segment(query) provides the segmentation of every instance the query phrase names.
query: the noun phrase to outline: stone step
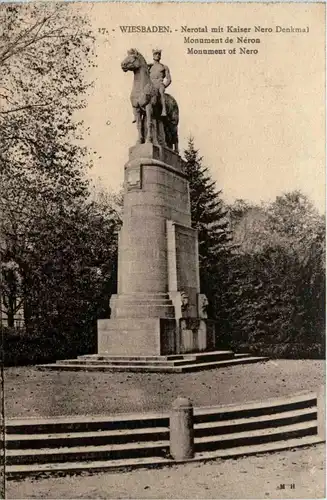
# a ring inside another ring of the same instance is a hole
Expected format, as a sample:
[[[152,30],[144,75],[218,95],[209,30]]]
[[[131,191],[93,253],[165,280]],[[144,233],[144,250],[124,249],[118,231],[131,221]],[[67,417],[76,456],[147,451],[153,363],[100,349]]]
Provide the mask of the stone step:
[[[114,295],[115,301],[120,300],[139,300],[137,299],[146,300],[150,300],[154,299],[161,300],[166,300],[164,299],[170,300],[170,298],[169,293],[165,292],[159,293],[160,292],[155,293],[137,292],[133,292],[135,293],[126,294]]]
[[[227,367],[236,365],[241,364],[247,364],[259,362],[264,362],[270,359],[267,357],[246,357],[242,358],[220,361],[214,361],[203,363],[195,363],[187,365],[182,367],[176,368],[176,371],[183,373],[187,372],[198,371],[217,368],[222,367]]]
[[[278,398],[268,399],[264,401],[253,401],[239,405],[235,404],[219,407],[203,407],[194,409],[194,420],[196,425],[201,423],[212,422],[216,422],[220,421],[245,419],[269,415],[273,415],[284,412],[296,411],[299,410],[316,409],[317,405],[317,394],[312,392],[302,392],[293,396],[289,396]]]
[[[159,356],[161,355],[153,356],[135,356],[113,355],[107,354],[91,354],[78,356],[77,359],[86,360],[91,360],[95,359],[102,360],[110,360],[135,361],[139,360],[144,361],[157,361],[155,360],[161,361],[180,360],[184,360],[184,355],[167,355]]]
[[[109,431],[157,428],[169,428],[169,412],[148,412],[146,413],[118,413],[114,415],[97,415],[93,416],[87,415],[83,416],[79,415],[45,418],[12,418],[6,420],[6,435],[23,434],[37,434],[87,432]],[[317,405],[317,394],[312,392],[302,392],[292,396],[288,396],[270,399],[263,401],[254,401],[246,403],[221,406],[195,407],[194,412],[195,428],[199,428],[203,425],[220,422],[225,426],[227,421],[248,421],[252,418],[272,416],[272,418],[290,412],[305,412],[316,411]]]
[[[152,303],[144,302],[136,303],[136,302],[128,304],[120,302],[116,304],[113,316],[113,319],[133,319],[137,320],[143,318],[166,318],[175,319],[175,309],[172,303],[163,304],[161,303]]]
[[[90,473],[103,472],[107,470],[124,470],[137,468],[170,466],[177,463],[171,459],[156,457],[147,457],[143,458],[134,458],[130,459],[81,462],[60,462],[44,464],[18,465],[6,465],[6,476],[9,480],[27,476],[51,475],[62,474]],[[242,456],[279,451],[290,448],[306,446],[312,446],[323,442],[318,436],[305,436],[307,437],[265,443],[257,445],[235,447],[227,449],[208,452],[197,453],[194,459],[183,461],[186,462],[197,462],[207,460],[213,460],[219,458],[225,459]]]
[[[201,362],[217,361],[227,359],[234,359],[234,355],[233,351],[227,350],[222,351],[202,352],[186,354],[184,356],[185,359],[189,359],[190,363],[194,358],[196,363]]]
[[[298,447],[307,446],[318,444],[324,442],[318,435],[309,435],[303,437],[277,441],[273,441],[255,445],[251,445],[228,448],[229,449],[220,449],[209,452],[205,452],[197,453],[197,460],[211,460],[217,458],[229,458],[241,456],[251,455],[276,451]]]
[[[165,366],[169,367],[189,365],[191,363],[196,363],[204,358],[213,361],[233,359],[233,353],[228,351],[224,352],[216,353],[214,356],[203,356],[203,358],[195,356],[186,356],[180,359],[133,359],[132,361],[128,359],[119,359],[107,356],[106,359],[100,359],[103,357],[95,355],[93,358],[82,359],[78,358],[63,360],[58,360],[55,364],[66,365],[90,365],[94,364],[98,365],[119,366],[128,366],[132,365],[143,366],[141,365],[150,366]]]
[[[103,360],[96,358],[86,360],[76,359],[60,360],[56,361],[56,365],[78,365],[83,366],[87,365],[90,366],[94,365],[101,366],[123,366],[129,367],[131,364],[135,366],[163,366],[170,367],[188,365],[190,364],[190,360],[180,359],[182,360],[133,360],[132,362],[127,360],[115,360],[108,358],[107,360]]]
[[[246,358],[230,359],[220,361],[194,362],[191,361],[183,366],[171,366],[165,363],[152,365],[150,364],[135,364],[134,361],[130,364],[99,363],[94,363],[79,364],[78,362],[74,363],[65,364],[58,361],[57,363],[42,365],[38,365],[37,369],[42,370],[83,371],[106,371],[110,372],[114,371],[143,372],[158,372],[181,373],[204,370],[237,365],[267,361],[270,358],[264,357],[244,357]]]
[[[223,356],[228,356],[233,357],[234,355],[233,351],[229,350],[220,350],[216,351],[202,352],[194,353],[190,353],[169,355],[135,356],[114,355],[106,354],[90,354],[78,356],[77,359],[91,359],[108,360],[137,361],[139,360],[144,361],[150,360],[149,361],[183,360],[186,359],[191,361],[195,359],[212,358],[219,358]],[[244,354],[236,356],[241,357],[246,357],[251,356],[248,354]]]
[[[116,303],[123,307],[127,307],[130,305],[148,305],[146,304],[155,305],[173,305],[173,303],[171,299],[167,298],[159,298],[151,296],[152,297],[133,297],[127,296],[129,297],[124,297],[120,296]]]
[[[36,369],[45,371],[49,370],[60,371],[85,371],[89,372],[93,371],[100,372],[167,372],[173,373],[178,371],[180,369],[178,367],[170,366],[162,365],[164,366],[138,365],[126,365],[120,366],[109,364],[101,365],[103,364],[87,364],[83,365],[77,364],[72,364],[64,365],[66,364],[54,363],[56,364],[38,365]]]
[[[96,432],[108,430],[112,431],[121,430],[125,430],[159,428],[169,428],[169,413],[151,412],[146,413],[135,413],[127,414],[119,413],[115,415],[107,416],[85,416],[75,415],[66,417],[46,418],[35,418],[25,419],[15,418],[6,420],[6,435],[20,434],[55,433],[69,433],[94,431]]]
[[[210,436],[205,436],[195,439],[195,449],[197,452],[221,449],[238,446],[245,446],[261,444],[272,441],[275,441],[298,438],[311,435],[317,435],[318,428],[317,427],[318,424],[316,420],[314,421],[305,422],[264,429],[249,430],[230,434]]]
[[[226,434],[251,430],[265,429],[287,425],[306,422],[315,421],[317,420],[317,408],[306,408],[304,409],[288,411],[267,415],[244,418],[239,418],[231,420],[202,422],[195,423],[194,428],[195,437],[209,436]]]
[[[92,445],[86,446],[63,447],[57,448],[21,449],[8,449],[6,452],[6,464],[11,465],[42,463],[48,463],[60,461],[67,462],[71,461],[92,460],[111,460],[127,458],[152,457],[160,456],[164,458],[168,451],[169,447],[169,439],[162,441],[152,441],[122,444],[109,444],[96,446]]]
[[[154,441],[120,444],[110,444],[96,446],[92,445],[55,448],[23,449],[7,449],[6,454],[6,464],[12,465],[40,463],[100,460],[147,457],[151,456],[165,458],[169,450],[169,440],[163,440],[161,441]],[[265,429],[248,430],[234,433],[220,435],[199,437],[195,439],[195,448],[196,452],[203,452],[229,448],[239,446],[246,446],[262,444],[267,442],[298,438],[311,435],[317,435],[317,421],[306,422]]]
[[[43,448],[46,442],[47,448],[64,447],[89,446],[94,446],[112,444],[118,444],[149,441],[160,441],[169,440],[169,427],[150,427],[152,428],[111,430],[109,431],[100,430],[89,432],[79,432],[43,434],[6,434],[6,449],[38,449]]]
[[[99,429],[91,431],[87,430],[83,432],[79,431],[75,432],[63,432],[27,434],[6,434],[6,449],[32,449],[44,447],[44,443],[47,443],[47,448],[59,447],[116,444],[152,440],[150,441],[169,440],[169,427],[155,427],[136,429],[130,429],[126,428],[113,430],[105,430]],[[195,423],[194,430],[196,438],[204,436],[208,436],[235,433],[235,432],[281,426],[304,422],[317,419],[317,411],[314,407],[305,409],[285,412],[257,417],[242,418],[224,421],[215,421]]]

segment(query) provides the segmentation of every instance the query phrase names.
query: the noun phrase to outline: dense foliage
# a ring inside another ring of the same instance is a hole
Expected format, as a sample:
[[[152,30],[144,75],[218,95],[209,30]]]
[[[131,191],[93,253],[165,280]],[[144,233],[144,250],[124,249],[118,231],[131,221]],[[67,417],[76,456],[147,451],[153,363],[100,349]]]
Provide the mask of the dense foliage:
[[[185,169],[189,182],[190,191],[191,209],[192,227],[198,231],[201,291],[210,298],[214,292],[215,285],[220,275],[220,261],[230,251],[231,233],[226,209],[221,198],[221,191],[217,190],[215,181],[213,181],[207,168],[203,166],[202,159],[194,145],[194,141],[191,137],[188,142],[188,146],[184,153]]]
[[[217,331],[221,347],[231,347],[240,351],[247,350],[272,356],[307,357],[320,357],[324,355],[325,333],[325,221],[305,195],[297,191],[283,194],[270,203],[256,205],[244,200],[237,200],[229,206],[224,204],[207,169],[202,166],[202,160],[191,138],[185,155],[187,172],[190,183],[191,204],[193,227],[198,230],[199,242],[201,285],[202,291],[207,294],[211,305],[210,316],[218,320]]]
[[[324,219],[303,194],[295,191],[277,197],[275,201],[260,207],[243,204],[244,212],[240,213],[240,204],[231,208],[234,239],[236,249],[225,264],[225,273],[223,286],[216,298],[216,303],[221,312],[221,329],[224,340],[228,339],[232,346],[241,349],[246,348],[258,353],[265,353],[271,356],[308,357],[321,357],[324,353],[325,321],[325,268],[324,263],[325,241]]]
[[[24,337],[49,337],[64,351],[69,346],[81,350],[95,341],[91,334],[97,316],[105,309],[103,296],[110,294],[110,288],[115,280],[118,218],[113,208],[102,201],[92,199],[86,173],[90,165],[89,156],[81,140],[87,129],[76,118],[76,112],[85,106],[85,99],[91,83],[85,81],[85,70],[94,61],[93,40],[88,29],[88,20],[70,5],[54,4],[14,4],[1,5],[0,64],[3,76],[1,84],[0,135],[1,218],[0,223],[2,295],[3,306],[9,328],[15,326],[14,319],[18,311],[23,311]]]

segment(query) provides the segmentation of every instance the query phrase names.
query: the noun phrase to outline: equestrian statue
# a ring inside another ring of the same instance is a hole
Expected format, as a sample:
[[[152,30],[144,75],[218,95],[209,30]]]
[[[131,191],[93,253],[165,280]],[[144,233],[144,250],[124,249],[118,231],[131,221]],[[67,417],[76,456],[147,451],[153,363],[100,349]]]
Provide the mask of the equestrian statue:
[[[134,73],[134,80],[131,95],[130,97],[138,133],[138,138],[137,143],[140,144],[145,142],[165,146],[178,153],[178,133],[179,111],[177,101],[169,94],[165,93],[165,88],[170,85],[171,81],[169,68],[161,63],[161,50],[157,49],[153,50],[153,63],[148,65],[143,56],[135,49],[130,49],[127,56],[120,65],[124,72],[131,71]]]

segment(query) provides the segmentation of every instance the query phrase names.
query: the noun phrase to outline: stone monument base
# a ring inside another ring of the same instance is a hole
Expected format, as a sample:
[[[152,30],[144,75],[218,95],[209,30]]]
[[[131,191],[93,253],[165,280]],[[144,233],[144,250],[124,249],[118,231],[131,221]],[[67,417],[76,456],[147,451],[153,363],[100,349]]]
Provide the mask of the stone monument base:
[[[136,356],[138,355],[126,355],[92,354],[80,356],[76,359],[60,360],[52,364],[42,365],[38,365],[38,369],[60,371],[111,372],[178,373],[183,373],[227,367],[236,365],[253,363],[267,360],[267,358],[254,356],[245,353],[239,354],[226,350],[218,351],[156,356],[146,355]]]
[[[181,318],[178,320],[171,318],[153,318],[122,318],[104,319],[98,321],[98,354],[126,356],[157,356],[212,351],[216,349],[215,322],[212,320],[201,318]]]

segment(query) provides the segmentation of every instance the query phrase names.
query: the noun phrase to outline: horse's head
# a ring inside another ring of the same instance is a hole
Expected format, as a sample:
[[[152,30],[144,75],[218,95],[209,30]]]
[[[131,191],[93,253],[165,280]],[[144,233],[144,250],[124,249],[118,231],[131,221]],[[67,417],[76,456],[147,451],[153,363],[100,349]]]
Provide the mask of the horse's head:
[[[124,72],[131,71],[135,72],[136,71],[142,67],[147,67],[146,61],[145,60],[143,56],[135,49],[130,49],[127,54],[128,54],[126,58],[122,61],[121,65],[122,69]]]

